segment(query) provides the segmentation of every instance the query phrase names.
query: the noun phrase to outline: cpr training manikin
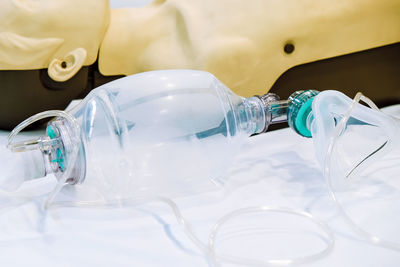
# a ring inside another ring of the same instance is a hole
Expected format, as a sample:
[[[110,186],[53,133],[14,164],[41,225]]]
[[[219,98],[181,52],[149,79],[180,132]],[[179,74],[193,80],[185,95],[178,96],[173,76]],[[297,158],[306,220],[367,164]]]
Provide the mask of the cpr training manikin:
[[[400,38],[398,23],[399,2],[391,0],[376,1],[372,0],[336,1],[334,5],[328,0],[317,1],[305,0],[289,2],[256,0],[249,4],[245,1],[181,0],[158,0],[139,8],[123,8],[110,10],[108,0],[68,0],[56,1],[42,0],[38,1],[2,0],[0,15],[2,19],[0,26],[0,70],[26,70],[47,68],[50,77],[57,82],[67,81],[79,71],[81,67],[93,64],[98,57],[99,71],[104,75],[127,75],[158,69],[196,69],[211,72],[236,93],[246,96],[264,93],[284,71],[296,65],[398,42]],[[285,44],[295,51],[284,51]]]

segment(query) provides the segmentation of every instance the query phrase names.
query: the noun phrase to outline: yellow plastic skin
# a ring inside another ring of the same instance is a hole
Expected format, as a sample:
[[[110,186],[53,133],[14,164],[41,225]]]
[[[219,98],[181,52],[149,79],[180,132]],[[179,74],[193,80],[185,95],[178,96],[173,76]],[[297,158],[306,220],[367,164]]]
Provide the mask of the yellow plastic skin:
[[[265,93],[283,72],[296,65],[389,44],[400,41],[400,0],[291,0],[287,1],[267,0],[164,0],[157,0],[141,8],[110,9],[108,0],[0,0],[0,70],[23,70],[47,68],[50,77],[57,82],[67,81],[77,73],[81,67],[93,64],[99,51],[99,68],[103,75],[127,75],[157,69],[184,68],[205,70],[211,72],[239,95],[248,96]],[[292,50],[283,51],[287,43]]]
[[[247,1],[241,0],[169,0],[156,2],[141,8],[127,8],[112,10],[111,24],[101,46],[99,62],[100,70],[104,75],[131,74],[148,70],[172,68],[186,68],[206,70],[212,73],[239,95],[248,96],[265,93],[283,72],[296,65],[398,42],[400,41],[400,0],[298,0],[294,1],[258,0]],[[289,43],[294,45],[294,50],[291,54],[284,51],[284,46]]]
[[[50,77],[54,80],[59,82],[68,80],[76,74],[82,66],[93,64],[96,60],[100,45],[109,24],[110,10],[108,0],[34,0],[0,0],[0,70],[22,70],[47,68]]]

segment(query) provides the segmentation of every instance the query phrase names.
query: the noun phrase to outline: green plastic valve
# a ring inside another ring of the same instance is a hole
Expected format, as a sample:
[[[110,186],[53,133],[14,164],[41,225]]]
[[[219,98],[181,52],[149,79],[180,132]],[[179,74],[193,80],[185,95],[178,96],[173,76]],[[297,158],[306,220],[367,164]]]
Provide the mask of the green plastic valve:
[[[305,137],[311,138],[312,136],[310,131],[307,126],[307,119],[309,115],[312,110],[312,104],[314,97],[320,92],[315,90],[307,90],[305,91],[298,91],[292,94],[289,98],[290,102],[288,110],[288,122],[289,126],[299,134]]]
[[[57,148],[56,153],[56,158],[51,160],[51,162],[53,162],[57,163],[62,172],[66,171],[65,170],[64,157],[63,153],[60,148]],[[52,126],[48,126],[47,129],[47,133],[50,139],[55,139],[57,136]]]

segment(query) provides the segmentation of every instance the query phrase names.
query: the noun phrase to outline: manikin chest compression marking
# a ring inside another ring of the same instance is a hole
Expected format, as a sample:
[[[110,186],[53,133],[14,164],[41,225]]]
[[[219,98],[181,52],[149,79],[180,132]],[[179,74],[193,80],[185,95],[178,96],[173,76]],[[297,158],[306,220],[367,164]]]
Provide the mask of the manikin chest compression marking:
[[[317,137],[312,127],[319,120],[312,99],[318,93],[314,91],[297,92],[286,101],[280,101],[272,94],[244,99],[234,94],[210,74],[196,71],[158,71],[127,77],[100,87],[92,92],[81,104],[68,112],[50,111],[35,115],[16,127],[10,135],[8,147],[14,151],[22,151],[39,149],[43,158],[42,175],[54,173],[58,180],[58,185],[48,198],[47,206],[65,185],[72,186],[77,189],[77,198],[69,205],[82,206],[99,203],[103,205],[128,204],[138,204],[142,202],[159,200],[170,205],[188,235],[205,254],[216,262],[225,261],[248,265],[265,265],[278,264],[285,265],[310,261],[326,255],[333,247],[333,237],[328,227],[307,213],[283,209],[274,209],[266,207],[250,208],[234,212],[224,217],[216,224],[208,245],[204,245],[193,233],[175,205],[170,199],[163,197],[165,191],[175,192],[197,189],[198,185],[209,177],[216,179],[222,174],[220,170],[227,167],[241,143],[251,134],[264,132],[269,124],[288,120],[291,127],[303,135]],[[214,246],[215,237],[220,226],[228,219],[241,214],[267,211],[272,212],[289,213],[309,218],[325,232],[327,237],[327,248],[313,255],[292,259],[257,261],[250,263],[248,259],[220,255],[215,253]],[[26,125],[45,117],[57,117],[48,124],[46,135],[36,140],[13,143],[13,139]],[[105,147],[101,145],[106,140],[110,146]]]

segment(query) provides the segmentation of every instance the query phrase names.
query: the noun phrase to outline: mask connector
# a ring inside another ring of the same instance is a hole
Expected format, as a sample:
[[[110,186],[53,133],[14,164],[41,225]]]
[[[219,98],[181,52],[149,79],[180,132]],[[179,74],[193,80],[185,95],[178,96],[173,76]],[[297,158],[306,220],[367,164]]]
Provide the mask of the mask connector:
[[[288,108],[287,117],[289,126],[297,133],[302,136],[310,138],[312,137],[311,132],[308,125],[309,117],[312,116],[312,104],[314,97],[320,92],[315,90],[307,90],[303,91],[297,91],[290,96],[288,100],[290,104]]]
[[[261,132],[266,132],[270,124],[274,124],[288,122],[289,126],[299,134],[306,137],[311,137],[311,133],[307,125],[307,118],[312,115],[312,104],[313,98],[320,92],[313,90],[307,90],[305,91],[297,91],[290,96],[287,100],[280,100],[279,96],[273,93],[257,96],[261,101],[264,108],[265,116],[265,129]]]
[[[287,121],[287,113],[289,104],[289,100],[280,100],[280,98],[277,94],[273,93],[269,93],[259,96],[255,96],[257,97],[261,100],[263,107],[264,105],[265,121],[265,126],[262,132],[262,133],[267,131],[268,130],[268,126],[272,124],[282,123]]]

